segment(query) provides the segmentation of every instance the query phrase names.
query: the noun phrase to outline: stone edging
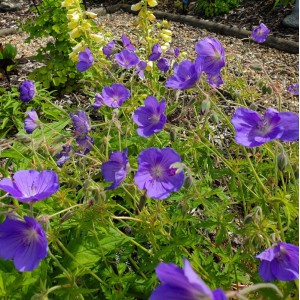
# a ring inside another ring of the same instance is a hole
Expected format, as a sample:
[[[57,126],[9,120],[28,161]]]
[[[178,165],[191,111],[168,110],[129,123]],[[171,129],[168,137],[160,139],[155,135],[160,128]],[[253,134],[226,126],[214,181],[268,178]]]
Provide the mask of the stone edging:
[[[230,26],[216,23],[195,18],[196,17],[181,15],[177,15],[165,12],[157,11],[153,11],[153,12],[157,19],[164,19],[168,20],[182,23],[207,30],[218,34],[231,36],[242,39],[248,39],[248,41],[253,42],[249,37],[251,36],[251,31],[244,30],[239,28],[235,26]],[[271,36],[269,36],[263,44],[263,46],[267,46],[273,48],[286,52],[294,54],[299,54],[299,44],[297,42]],[[104,8],[100,8],[92,10],[90,10],[98,15],[104,15],[107,13],[111,14],[116,12],[121,9],[129,13],[137,14],[131,10],[131,5],[125,4],[117,4],[112,6]],[[13,28],[0,30],[0,37],[3,36],[18,33],[21,31],[15,28]]]

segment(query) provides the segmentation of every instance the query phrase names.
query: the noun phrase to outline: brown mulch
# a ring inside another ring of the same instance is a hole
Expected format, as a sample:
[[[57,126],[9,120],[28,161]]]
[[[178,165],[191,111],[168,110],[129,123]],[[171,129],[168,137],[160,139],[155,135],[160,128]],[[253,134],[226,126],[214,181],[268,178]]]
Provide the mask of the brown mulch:
[[[290,14],[293,9],[293,5],[288,5],[285,7],[281,5],[275,8],[272,0],[241,0],[240,6],[236,9],[232,9],[229,13],[209,18],[205,16],[202,12],[195,9],[196,2],[192,0],[186,12],[183,12],[181,4],[180,6],[174,5],[175,1],[173,0],[160,0],[158,6],[154,7],[154,10],[158,10],[176,14],[188,14],[202,19],[240,28],[250,31],[261,23],[264,23],[271,31],[270,35],[281,38],[299,42],[299,29],[285,27],[282,23],[284,17]],[[138,0],[121,1],[115,0],[104,0],[106,1],[88,0],[87,5],[88,9],[105,6],[113,5],[119,2],[130,4],[138,2]]]

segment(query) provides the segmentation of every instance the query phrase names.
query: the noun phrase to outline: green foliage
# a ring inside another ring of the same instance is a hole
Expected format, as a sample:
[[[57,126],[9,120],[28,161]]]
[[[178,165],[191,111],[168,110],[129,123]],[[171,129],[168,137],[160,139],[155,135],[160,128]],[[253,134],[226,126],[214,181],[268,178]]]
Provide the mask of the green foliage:
[[[276,0],[272,1],[274,2],[273,8],[275,8],[277,5],[282,4],[284,6],[291,5],[295,4],[295,0]]]
[[[197,0],[196,5],[196,10],[199,11],[205,15],[206,17],[210,17],[225,13],[227,13],[232,9],[238,7],[240,3],[240,0]]]
[[[29,33],[29,37],[25,40],[28,42],[35,38],[39,38],[43,37],[49,39],[46,45],[39,48],[36,58],[38,61],[43,62],[45,66],[36,69],[30,74],[29,78],[42,83],[44,88],[52,88],[56,89],[67,88],[67,91],[70,91],[76,87],[76,82],[81,78],[81,74],[76,70],[74,62],[69,59],[69,55],[72,51],[72,47],[73,45],[69,38],[68,21],[66,15],[66,9],[61,6],[61,1],[51,0],[42,1],[38,8],[41,14],[27,20],[25,24],[22,28],[25,32]]]

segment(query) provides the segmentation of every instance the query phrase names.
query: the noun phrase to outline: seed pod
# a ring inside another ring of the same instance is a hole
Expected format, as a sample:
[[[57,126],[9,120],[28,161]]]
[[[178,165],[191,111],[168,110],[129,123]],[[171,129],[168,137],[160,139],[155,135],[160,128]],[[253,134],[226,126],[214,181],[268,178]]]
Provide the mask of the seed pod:
[[[191,174],[189,174],[185,177],[184,182],[183,184],[184,188],[188,189],[192,186],[193,182],[193,178]]]

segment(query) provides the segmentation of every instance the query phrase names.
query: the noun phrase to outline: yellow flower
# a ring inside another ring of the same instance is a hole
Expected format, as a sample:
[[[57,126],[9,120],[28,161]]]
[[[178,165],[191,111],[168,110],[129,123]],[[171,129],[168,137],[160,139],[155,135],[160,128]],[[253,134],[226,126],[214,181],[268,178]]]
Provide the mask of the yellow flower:
[[[72,0],[66,0],[62,2],[61,5],[63,7],[69,7],[73,5],[74,3],[74,1]]]
[[[163,33],[160,33],[160,35],[164,41],[169,42],[171,42],[172,38],[170,36]]]
[[[164,29],[163,28],[162,33],[167,35],[172,36],[172,31],[170,30]]]
[[[76,54],[77,56],[77,53],[84,49],[84,43],[83,41],[79,43],[72,48],[72,52]]]
[[[153,13],[149,12],[147,12],[147,17],[149,21],[154,21],[156,19]]]
[[[163,27],[168,28],[169,28],[169,24],[167,20],[164,19],[162,22]]]
[[[69,57],[73,62],[77,62],[79,60],[78,57],[78,53],[71,52],[69,55]]]
[[[86,20],[83,20],[82,24],[82,28],[86,30],[91,28],[91,24]]]
[[[138,2],[138,3],[132,5],[131,8],[132,11],[139,11],[142,7],[142,2]]]
[[[161,46],[163,52],[166,52],[169,48],[170,50],[170,45],[167,41],[165,44]]]
[[[68,13],[67,15],[67,19],[70,21],[76,22],[78,23],[80,17],[78,12],[74,12],[72,13]]]
[[[153,62],[152,61],[148,61],[147,64],[146,68],[144,68],[148,71],[151,71],[153,67]]]
[[[158,4],[156,0],[147,0],[149,6],[152,7],[156,6]]]
[[[77,27],[74,29],[69,33],[71,38],[75,39],[76,38],[80,37],[81,33],[80,29]]]
[[[92,12],[86,11],[85,14],[86,16],[92,19],[97,17],[97,14]]]
[[[78,22],[74,22],[72,19],[68,24],[68,28],[71,30],[77,27],[78,26]]]
[[[103,41],[104,40],[104,36],[101,34],[90,34],[90,36],[94,41],[99,42]]]

